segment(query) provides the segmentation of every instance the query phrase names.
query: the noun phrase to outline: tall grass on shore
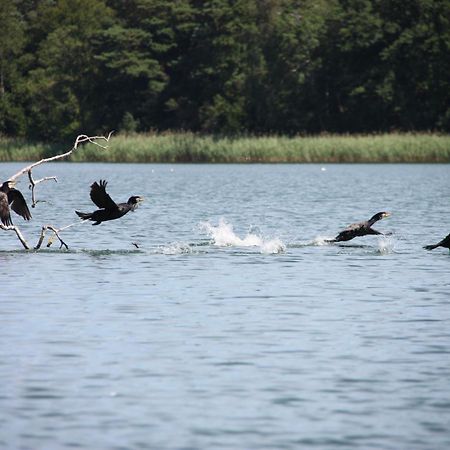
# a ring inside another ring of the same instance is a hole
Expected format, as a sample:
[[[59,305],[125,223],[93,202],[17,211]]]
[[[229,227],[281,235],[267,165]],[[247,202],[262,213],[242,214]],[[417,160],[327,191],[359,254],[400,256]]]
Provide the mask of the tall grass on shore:
[[[118,134],[111,139],[108,151],[89,144],[79,149],[71,156],[71,161],[95,162],[182,163],[188,162],[199,163],[446,163],[450,162],[450,136],[431,133],[418,134],[410,133],[400,133],[369,135],[325,135],[301,137],[273,136],[246,136],[230,137],[194,134],[189,132],[160,133],[126,135]],[[30,161],[54,155],[68,150],[71,146],[27,142],[23,140],[0,137],[0,161]]]

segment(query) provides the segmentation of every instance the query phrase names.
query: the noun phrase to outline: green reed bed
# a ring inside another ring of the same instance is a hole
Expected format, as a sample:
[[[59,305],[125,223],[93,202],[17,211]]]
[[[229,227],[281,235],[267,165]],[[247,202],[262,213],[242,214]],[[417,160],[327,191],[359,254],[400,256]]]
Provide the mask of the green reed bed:
[[[179,162],[218,163],[248,163],[253,162],[270,163],[450,163],[450,135],[428,134],[336,135],[326,135],[302,137],[272,136],[250,136],[228,137],[196,134],[187,132],[173,133],[121,135],[112,136],[108,151],[89,144],[79,149],[70,157],[72,161],[93,162],[97,161],[116,162],[148,162],[175,163]],[[21,140],[0,138],[0,161],[29,161],[49,156],[69,150],[71,143],[65,145],[34,144]]]

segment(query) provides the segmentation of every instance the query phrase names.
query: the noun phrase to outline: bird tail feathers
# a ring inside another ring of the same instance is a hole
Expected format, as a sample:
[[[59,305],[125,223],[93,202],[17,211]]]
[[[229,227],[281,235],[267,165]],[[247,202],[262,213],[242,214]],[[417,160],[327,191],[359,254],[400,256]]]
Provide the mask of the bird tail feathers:
[[[432,250],[438,247],[440,245],[429,245],[422,247],[427,250]]]
[[[83,220],[88,220],[92,218],[92,213],[85,213],[77,211],[74,212]]]

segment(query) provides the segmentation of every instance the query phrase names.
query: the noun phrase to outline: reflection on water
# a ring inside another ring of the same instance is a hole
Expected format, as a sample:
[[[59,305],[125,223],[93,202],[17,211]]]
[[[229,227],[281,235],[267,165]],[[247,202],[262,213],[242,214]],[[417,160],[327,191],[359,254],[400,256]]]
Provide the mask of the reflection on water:
[[[441,449],[450,447],[449,339],[450,304],[449,252],[443,249],[427,252],[421,246],[445,236],[450,194],[449,165],[348,166],[316,165],[187,166],[80,164],[53,164],[43,175],[57,175],[61,183],[41,187],[49,202],[37,205],[32,222],[20,224],[30,242],[50,216],[56,227],[74,222],[74,209],[90,208],[85,187],[100,177],[110,179],[114,199],[138,186],[147,200],[138,210],[117,221],[95,227],[84,225],[63,231],[70,250],[44,249],[38,252],[21,250],[13,236],[1,233],[0,266],[3,270],[0,310],[0,419],[0,448],[165,449],[296,449],[300,448],[417,449]],[[380,209],[394,212],[381,228],[394,234],[384,237],[370,236],[337,245],[324,242],[347,223],[366,219]],[[53,210],[61,197],[68,200],[64,208]],[[3,172],[14,173],[15,165],[2,164]]]

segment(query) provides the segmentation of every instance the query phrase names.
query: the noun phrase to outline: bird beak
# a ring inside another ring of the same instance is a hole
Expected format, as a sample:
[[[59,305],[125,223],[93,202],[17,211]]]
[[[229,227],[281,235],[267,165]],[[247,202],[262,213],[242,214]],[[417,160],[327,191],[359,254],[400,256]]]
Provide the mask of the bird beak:
[[[384,215],[384,218],[387,218],[391,216],[391,213],[390,212],[386,212]]]
[[[138,196],[137,201],[138,203],[142,203],[144,201],[144,197],[142,196]]]

